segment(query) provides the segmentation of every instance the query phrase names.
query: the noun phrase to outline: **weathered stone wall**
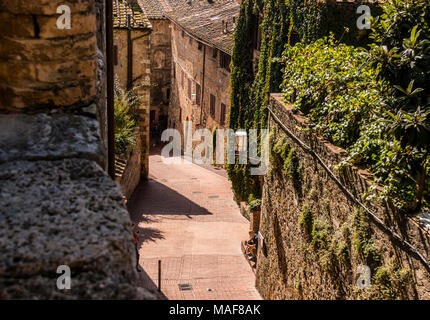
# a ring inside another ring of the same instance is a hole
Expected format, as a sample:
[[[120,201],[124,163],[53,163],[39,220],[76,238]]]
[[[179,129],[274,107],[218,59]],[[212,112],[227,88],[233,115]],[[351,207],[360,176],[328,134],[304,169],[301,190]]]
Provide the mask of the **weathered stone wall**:
[[[62,112],[73,112],[90,113],[99,118],[101,124],[101,132],[103,141],[107,146],[106,129],[106,108],[101,107],[105,104],[104,61],[105,44],[104,35],[104,0],[76,1],[66,0],[61,2],[55,1],[11,1],[1,0],[0,8],[0,113],[45,111],[58,110]],[[59,16],[56,8],[61,5],[68,5],[71,10],[72,25],[71,29],[57,29],[57,20]]]
[[[150,20],[153,30],[150,36],[151,54],[151,105],[150,109],[154,114],[154,121],[160,125],[158,126],[168,125],[161,122],[168,117],[169,95],[171,83],[171,65],[172,60],[171,37],[170,21],[166,19],[162,20],[156,20],[152,19]]]
[[[149,117],[151,84],[151,60],[150,62],[151,53],[149,36],[151,29],[135,29],[130,32],[131,39],[137,39],[132,42],[132,69],[133,85],[139,88],[135,91],[139,96],[140,103],[137,110],[139,117],[140,142],[141,166],[141,177],[147,177],[149,170]],[[115,74],[123,91],[127,89],[128,56],[127,33],[126,29],[116,29],[114,31],[114,44],[117,48],[117,63],[114,68]]]
[[[106,109],[105,98],[103,1],[96,0],[32,1],[0,1],[0,214],[0,299],[117,299],[156,298],[153,294],[137,286],[138,279],[129,215],[123,203],[120,187],[102,170],[106,165],[106,153],[100,136],[105,133]],[[57,8],[60,4],[69,5],[72,16],[72,29],[57,30]],[[57,289],[57,267],[67,265],[71,270],[71,290]]]
[[[95,1],[61,1],[71,8],[73,23],[72,29],[58,29],[56,22],[59,16],[56,11],[60,3],[53,1],[36,1],[8,1],[4,0],[0,2],[1,22],[0,56],[1,62],[0,74],[1,86],[0,103],[2,111],[25,111],[37,109],[67,108],[87,106],[96,100],[97,64],[96,52],[97,46],[97,24],[95,6]]]
[[[141,149],[140,145],[141,145],[140,137],[138,137],[136,142],[136,146],[131,150],[128,156],[125,166],[124,171],[115,179],[120,185],[123,193],[126,198],[129,199],[140,181],[141,159]]]
[[[430,272],[407,247],[403,246],[387,233],[372,219],[358,209],[356,204],[350,200],[316,160],[280,129],[280,127],[271,116],[269,123],[271,134],[271,162],[269,174],[265,177],[260,231],[264,238],[264,244],[258,251],[256,286],[264,299],[392,299],[396,298],[409,299],[430,299]],[[345,151],[332,145],[305,129],[304,118],[299,115],[293,114],[290,107],[283,104],[280,95],[272,95],[271,108],[283,124],[316,152],[331,169],[345,157]],[[396,212],[387,204],[374,201],[364,203],[375,212],[384,223],[410,242],[429,262],[430,258],[430,235],[423,229],[419,228],[413,219]],[[359,199],[368,189],[371,177],[368,172],[350,167],[334,171],[342,183]],[[371,269],[370,289],[359,289],[357,285],[357,268],[361,265],[368,265]]]
[[[198,40],[185,33],[184,36],[181,28],[178,26],[172,28],[172,50],[174,73],[175,77],[172,80],[172,89],[170,115],[169,116],[170,125],[183,132],[183,121],[193,121],[193,133],[196,128],[205,128],[212,130],[215,128],[223,128],[227,125],[227,121],[230,105],[230,90],[229,86],[230,74],[227,70],[220,67],[219,63],[220,55],[219,51],[203,44],[200,51],[198,48]],[[204,88],[201,97],[201,106],[197,105],[189,96],[188,92],[189,88],[189,80],[191,80],[191,93],[196,95],[196,84],[200,84],[200,88]],[[221,110],[221,103],[226,104],[226,120],[224,124],[220,124]],[[210,95],[215,95],[215,114],[212,116],[210,112]],[[205,60],[205,67],[203,73],[203,60]],[[217,53],[215,57],[213,53],[214,49]]]

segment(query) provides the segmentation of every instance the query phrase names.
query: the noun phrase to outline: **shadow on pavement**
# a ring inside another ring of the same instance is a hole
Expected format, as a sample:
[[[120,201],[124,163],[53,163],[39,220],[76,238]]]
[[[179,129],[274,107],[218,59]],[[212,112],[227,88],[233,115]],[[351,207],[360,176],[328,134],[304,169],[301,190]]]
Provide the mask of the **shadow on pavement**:
[[[143,222],[146,220],[151,219],[146,215],[184,215],[189,217],[195,215],[209,215],[213,214],[205,208],[200,206],[186,197],[165,185],[155,180],[142,180],[137,187],[127,205],[130,214],[131,220],[137,223]]]

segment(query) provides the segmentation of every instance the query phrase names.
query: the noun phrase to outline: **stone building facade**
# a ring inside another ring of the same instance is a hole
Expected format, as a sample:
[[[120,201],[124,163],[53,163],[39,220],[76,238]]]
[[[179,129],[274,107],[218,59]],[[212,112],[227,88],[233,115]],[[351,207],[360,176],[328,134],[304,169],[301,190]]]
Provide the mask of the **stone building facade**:
[[[197,2],[190,6],[185,4],[183,9],[173,11],[168,14],[172,22],[172,89],[169,122],[172,128],[176,128],[183,134],[184,121],[192,121],[193,131],[199,128],[205,128],[212,131],[218,128],[227,128],[230,103],[230,64],[235,20],[239,12],[239,4],[235,1],[225,1],[219,3]]]
[[[170,22],[165,13],[161,3],[157,0],[139,0],[140,5],[153,28],[153,32],[150,36],[151,58],[151,96],[150,121],[152,127],[158,127],[160,132],[167,128],[169,103],[171,90],[171,66],[172,58]]]
[[[123,203],[120,187],[106,174],[106,117],[105,2],[101,0],[26,1],[20,0],[12,1],[0,0],[0,245],[0,299],[7,299],[94,299],[155,298],[156,296],[137,286],[138,277],[135,268],[135,259],[129,215]],[[57,29],[57,8],[61,4],[71,9],[71,29]],[[71,270],[71,288],[67,291],[57,287],[58,267],[66,265]]]
[[[136,145],[134,153],[139,153],[142,159],[137,163],[139,176],[147,178],[149,170],[149,125],[151,94],[151,67],[152,63],[151,59],[150,36],[153,30],[151,24],[137,2],[136,1],[116,0],[113,1],[114,29],[114,68],[116,80],[122,89],[126,91],[136,88],[135,92],[139,97],[139,104],[136,111],[139,116],[139,122],[138,126],[139,134],[139,145]],[[128,191],[131,186],[125,186]],[[132,189],[137,186],[133,184]]]
[[[169,100],[168,117],[167,127],[178,129],[183,136],[184,121],[193,121],[193,131],[197,128],[206,128],[212,131],[217,128],[225,128],[227,124],[230,104],[230,73],[229,66],[231,58],[235,20],[239,13],[240,2],[231,0],[206,1],[163,0],[139,0],[141,6],[146,13],[153,26],[153,32],[151,40],[151,58],[153,62],[153,76],[158,74],[161,79],[153,80],[154,85],[151,110],[162,100],[164,106],[156,109],[163,110],[160,114],[165,115],[167,99]]]
[[[382,223],[367,213],[346,193],[310,151],[303,148],[296,139],[285,132],[284,127],[320,157],[325,164],[333,171],[340,182],[357,199],[362,199],[361,195],[367,192],[372,176],[367,172],[351,166],[339,171],[333,169],[346,155],[345,150],[336,147],[305,129],[305,118],[292,112],[291,106],[285,105],[279,94],[272,94],[270,107],[274,115],[269,116],[271,158],[269,173],[265,176],[259,232],[262,236],[257,257],[256,286],[264,299],[430,299],[430,269],[428,263],[430,259],[430,229],[415,218],[397,212],[387,203],[372,201],[364,203]],[[392,236],[392,231],[409,242],[413,249]],[[364,280],[369,286],[359,286],[360,279]],[[367,271],[370,277],[366,281]]]

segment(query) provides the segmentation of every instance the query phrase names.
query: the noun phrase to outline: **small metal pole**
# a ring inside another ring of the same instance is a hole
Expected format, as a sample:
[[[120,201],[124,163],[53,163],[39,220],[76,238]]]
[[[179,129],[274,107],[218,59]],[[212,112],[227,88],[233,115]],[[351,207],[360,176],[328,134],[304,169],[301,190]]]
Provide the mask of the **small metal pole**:
[[[158,291],[161,292],[161,260],[158,260]]]

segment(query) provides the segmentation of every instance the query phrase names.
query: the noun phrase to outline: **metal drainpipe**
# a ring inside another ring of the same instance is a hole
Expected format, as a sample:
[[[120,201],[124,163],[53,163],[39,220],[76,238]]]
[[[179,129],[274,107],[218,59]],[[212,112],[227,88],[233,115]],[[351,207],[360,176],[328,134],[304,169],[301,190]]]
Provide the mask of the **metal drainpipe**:
[[[108,155],[108,173],[111,178],[115,180],[115,163],[114,140],[114,132],[115,128],[114,119],[114,76],[113,53],[113,0],[106,0],[105,3],[106,43],[106,67],[107,95],[107,121]]]
[[[128,19],[127,38],[127,91],[131,90],[133,86],[133,43],[131,37],[131,17],[132,16],[128,15]]]
[[[200,125],[202,128],[202,118],[204,101],[204,97],[205,79],[205,69],[206,45],[203,45],[203,68],[201,93],[201,98],[200,105],[201,103],[200,118]]]

